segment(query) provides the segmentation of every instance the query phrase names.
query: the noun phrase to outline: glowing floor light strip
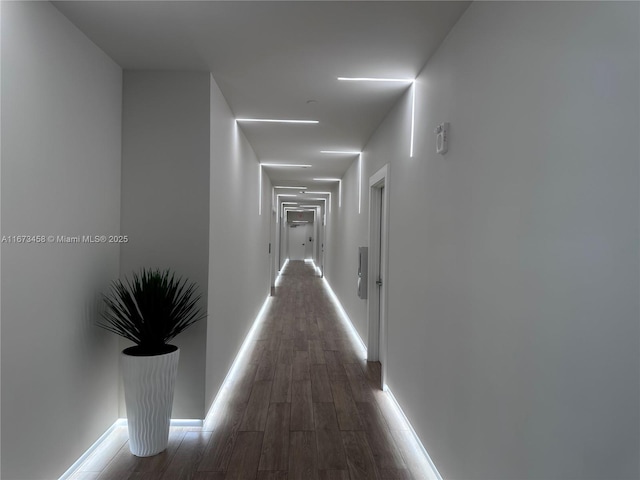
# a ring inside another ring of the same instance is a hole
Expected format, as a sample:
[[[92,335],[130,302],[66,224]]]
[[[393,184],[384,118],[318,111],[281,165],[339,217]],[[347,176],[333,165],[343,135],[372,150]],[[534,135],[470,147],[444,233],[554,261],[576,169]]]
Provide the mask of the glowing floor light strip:
[[[127,418],[118,418],[74,463],[60,476],[58,480],[67,480],[73,477],[74,475],[91,455],[102,446],[102,445],[117,428],[123,427],[127,427]],[[203,420],[199,419],[170,419],[170,427],[190,427],[201,428],[203,425]]]
[[[428,467],[424,469],[428,474],[428,470],[430,469],[436,480],[443,480],[442,477],[423,444],[412,426],[394,395],[387,385],[384,385],[384,391],[388,394],[390,399],[391,399],[396,411],[396,416],[400,417],[405,425],[411,433],[420,453],[424,457],[428,464]]]
[[[289,258],[285,259],[284,263],[279,271],[276,279],[275,284],[276,287],[279,286],[279,282],[281,278],[282,274],[286,268],[289,262]]]
[[[346,327],[355,345],[357,345],[361,348],[363,353],[366,354],[366,346],[364,342],[356,330],[347,314],[339,300],[332,289],[328,281],[323,276],[323,283],[328,294],[334,305],[336,309],[340,315],[339,316]]]
[[[123,425],[119,418],[113,425],[112,425],[99,437],[97,441],[93,444],[79,457],[77,461],[72,464],[59,478],[59,480],[66,480],[70,478],[76,471],[88,458],[94,451],[98,449],[101,445],[111,434],[115,429]]]
[[[259,327],[263,323],[266,313],[273,297],[267,296],[241,346],[225,378],[222,383],[210,408],[205,418],[204,423],[212,417],[220,403],[221,403],[226,392],[225,386],[233,382],[246,356],[250,353],[249,349]]]
[[[304,259],[305,263],[310,263],[313,267],[316,273],[320,276],[322,276],[322,274],[321,270],[315,263],[313,259]]]
[[[421,454],[428,464],[425,468],[425,472],[429,473],[430,469],[436,480],[443,480],[435,465],[414,429],[396,399],[387,385],[384,385],[383,388],[386,394],[388,394],[395,408],[395,415],[399,422],[402,422],[406,428],[410,431],[420,454]],[[353,325],[348,315],[337,297],[333,291],[328,281],[323,276],[323,282],[326,290],[333,303],[340,315],[339,316],[349,332],[354,344],[361,347],[363,353],[366,355],[367,349],[364,342]]]

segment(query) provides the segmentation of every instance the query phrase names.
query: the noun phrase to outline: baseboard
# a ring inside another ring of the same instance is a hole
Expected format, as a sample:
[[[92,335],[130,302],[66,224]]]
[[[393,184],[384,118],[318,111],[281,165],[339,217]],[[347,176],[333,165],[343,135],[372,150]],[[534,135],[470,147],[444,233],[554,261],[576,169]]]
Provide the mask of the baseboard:
[[[412,425],[409,421],[397,400],[387,385],[385,385],[384,389],[391,399],[396,407],[399,413],[404,420],[410,431],[414,439],[418,445],[421,451],[426,458],[430,468],[430,472],[425,472],[436,480],[443,480],[443,478],[440,474],[430,456],[419,437],[415,431]]]
[[[421,451],[427,460],[430,470],[427,475],[435,480],[444,480],[440,474],[430,456],[401,407],[397,400],[387,385],[384,385],[384,391],[388,394],[396,408],[400,416],[404,421]],[[339,311],[343,320],[347,325],[353,337],[366,353],[366,345],[360,336],[343,307],[337,296],[331,287],[327,279],[323,278],[326,287],[332,299]]]
[[[65,480],[71,477],[75,472],[87,459],[95,450],[99,448],[106,439],[114,430],[122,425],[121,421],[122,419],[118,419],[100,436],[96,442],[89,447],[59,478],[59,480]]]
[[[127,426],[127,418],[118,418],[99,438],[98,440],[85,451],[71,467],[60,476],[58,480],[66,480],[72,476],[76,471],[89,457],[94,451],[98,449],[111,433],[117,428]],[[203,420],[199,419],[171,419],[170,423],[171,427],[192,427],[201,428],[203,425]]]

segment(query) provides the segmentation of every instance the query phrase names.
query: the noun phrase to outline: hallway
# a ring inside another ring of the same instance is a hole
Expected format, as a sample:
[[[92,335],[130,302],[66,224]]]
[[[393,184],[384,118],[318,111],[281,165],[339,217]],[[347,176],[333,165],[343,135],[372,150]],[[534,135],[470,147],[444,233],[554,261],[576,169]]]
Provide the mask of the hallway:
[[[378,388],[380,373],[379,363],[366,363],[364,349],[351,336],[322,279],[318,277],[312,264],[294,260],[285,266],[262,322],[223,388],[202,428],[172,427],[168,449],[160,455],[144,459],[134,457],[128,450],[126,427],[119,427],[71,478],[78,480],[159,480],[233,480],[237,479],[278,480],[427,480],[428,464],[390,396]]]

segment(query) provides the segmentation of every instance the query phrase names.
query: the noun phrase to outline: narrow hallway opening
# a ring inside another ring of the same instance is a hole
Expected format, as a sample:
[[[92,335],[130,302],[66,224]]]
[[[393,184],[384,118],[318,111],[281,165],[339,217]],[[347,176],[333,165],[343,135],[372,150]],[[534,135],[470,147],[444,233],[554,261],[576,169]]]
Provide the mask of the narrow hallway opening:
[[[243,356],[223,386],[203,427],[172,427],[168,450],[154,457],[136,458],[128,450],[126,427],[118,427],[70,478],[77,479],[229,480],[233,479],[282,480],[356,480],[427,479],[428,466],[408,427],[389,395],[380,389],[380,363],[366,362],[366,352],[350,335],[348,326],[331,298],[331,293],[312,262],[288,261],[279,278],[275,293]]]

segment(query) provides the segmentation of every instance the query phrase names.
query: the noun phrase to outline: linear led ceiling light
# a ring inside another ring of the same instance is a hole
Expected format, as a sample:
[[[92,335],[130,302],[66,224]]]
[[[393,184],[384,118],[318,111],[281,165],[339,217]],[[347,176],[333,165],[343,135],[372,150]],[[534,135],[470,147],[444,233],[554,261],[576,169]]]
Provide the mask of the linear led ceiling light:
[[[349,151],[329,150],[323,150],[319,153],[327,154],[348,155],[360,155],[361,153],[362,152],[356,151]]]
[[[263,123],[273,123],[296,124],[317,124],[320,122],[316,120],[309,120],[287,119],[279,119],[257,118],[239,118],[235,120],[238,122]]]
[[[273,188],[282,189],[296,189],[301,190],[299,189],[305,190],[308,188],[305,186],[276,186]]]
[[[313,165],[305,164],[298,164],[278,163],[261,163],[262,166],[267,167],[272,167],[293,168],[311,168],[312,166]]]
[[[385,82],[400,83],[404,83],[408,84],[414,82],[414,79],[389,78],[365,77],[336,77],[341,81],[347,81],[370,82]]]
[[[304,193],[309,194],[316,194],[331,195],[331,192],[317,191],[307,191]]]
[[[411,111],[410,149],[410,157],[414,157],[414,143],[415,121],[415,114],[416,94],[415,90],[416,86],[415,84],[416,80],[414,79],[386,78],[364,77],[338,77],[338,80],[342,81],[363,82],[387,82],[411,84],[412,88]]]
[[[342,192],[341,188],[341,184],[342,180],[338,178],[313,178],[314,181],[323,182],[338,182],[339,184],[339,207],[341,207]]]

